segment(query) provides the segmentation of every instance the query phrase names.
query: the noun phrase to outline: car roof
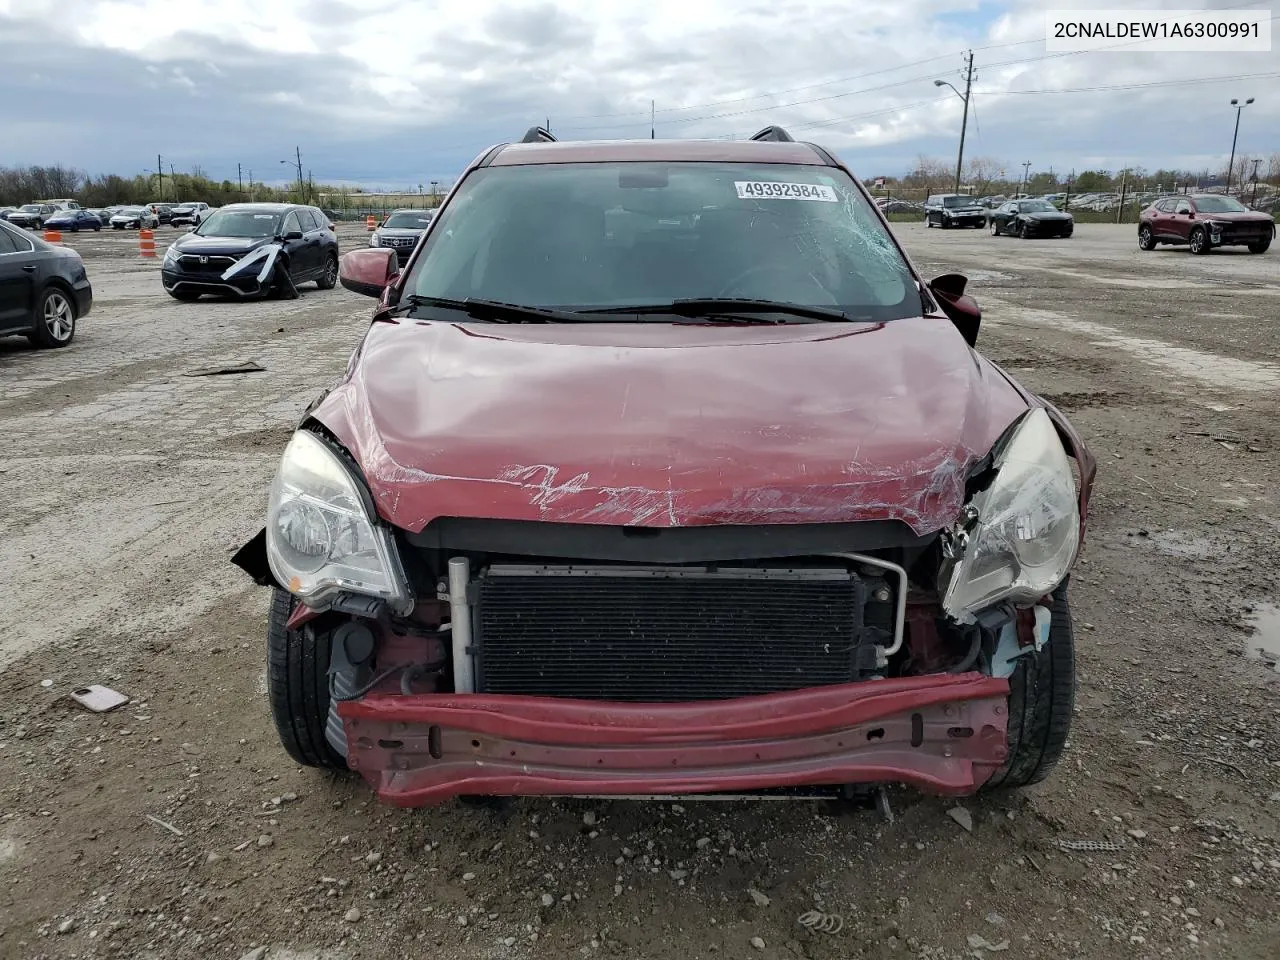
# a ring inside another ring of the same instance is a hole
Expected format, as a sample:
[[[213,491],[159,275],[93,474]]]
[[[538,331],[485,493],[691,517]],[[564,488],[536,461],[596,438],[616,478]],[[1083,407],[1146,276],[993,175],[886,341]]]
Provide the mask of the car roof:
[[[278,213],[283,213],[304,206],[294,204],[274,202],[262,202],[258,203],[235,203],[224,205],[221,210],[243,211]]]
[[[656,140],[657,139],[624,141],[570,141],[523,143],[502,145],[487,165],[500,166],[597,162],[635,162],[656,161],[679,162],[725,162],[830,165],[829,159],[811,144],[789,141]]]

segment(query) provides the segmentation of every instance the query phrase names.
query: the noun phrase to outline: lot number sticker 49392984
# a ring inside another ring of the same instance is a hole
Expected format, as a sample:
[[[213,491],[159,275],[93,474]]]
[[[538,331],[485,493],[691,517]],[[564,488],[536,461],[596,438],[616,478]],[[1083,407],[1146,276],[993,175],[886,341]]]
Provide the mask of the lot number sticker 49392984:
[[[835,190],[829,186],[816,184],[762,181],[735,181],[738,199],[790,199],[834,202],[838,201]]]

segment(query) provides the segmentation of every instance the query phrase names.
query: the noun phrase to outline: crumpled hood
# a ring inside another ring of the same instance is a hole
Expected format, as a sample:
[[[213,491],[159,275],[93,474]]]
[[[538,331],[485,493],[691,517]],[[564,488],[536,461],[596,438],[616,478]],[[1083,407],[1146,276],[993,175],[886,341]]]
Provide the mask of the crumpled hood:
[[[945,318],[913,318],[879,325],[803,324],[740,327],[635,323],[522,325],[374,322],[345,380],[311,414],[340,439],[359,463],[383,519],[415,533],[440,515],[660,527],[761,523],[805,523],[897,519],[924,535],[951,523],[962,504],[967,470],[1028,405],[1020,392],[968,347]]]
[[[1199,213],[1199,217],[1205,220],[1216,220],[1235,223],[1275,223],[1270,215],[1260,211],[1245,211],[1243,212],[1233,212],[1219,213],[1203,212]]]

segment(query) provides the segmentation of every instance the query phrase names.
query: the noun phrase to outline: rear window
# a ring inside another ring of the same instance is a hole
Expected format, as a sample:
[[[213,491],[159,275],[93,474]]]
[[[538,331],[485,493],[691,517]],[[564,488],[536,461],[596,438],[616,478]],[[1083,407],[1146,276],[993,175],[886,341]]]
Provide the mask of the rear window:
[[[773,164],[633,162],[490,167],[471,173],[438,216],[405,288],[426,297],[475,298],[566,309],[661,304],[684,298],[750,298],[840,309],[858,320],[891,320],[921,313],[921,297],[904,258],[869,203],[845,173],[829,167]]]
[[[400,229],[416,229],[425,230],[431,221],[431,215],[424,212],[416,212],[404,213],[392,213],[384,223],[384,227]]]
[[[943,206],[949,208],[967,207],[976,205],[976,201],[969,197],[965,196],[950,196],[943,198]]]

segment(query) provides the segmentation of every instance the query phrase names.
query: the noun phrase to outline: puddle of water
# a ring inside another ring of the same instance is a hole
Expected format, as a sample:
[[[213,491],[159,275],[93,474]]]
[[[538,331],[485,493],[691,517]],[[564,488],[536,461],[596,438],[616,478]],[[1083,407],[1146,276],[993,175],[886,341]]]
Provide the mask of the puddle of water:
[[[1151,339],[1126,336],[1114,328],[1091,321],[1081,320],[1057,312],[1024,308],[995,297],[988,297],[988,301],[1000,304],[1000,320],[990,315],[984,316],[984,323],[999,325],[1012,322],[1073,332],[1089,338],[1097,346],[1118,349],[1152,366],[1161,367],[1182,376],[1219,388],[1228,387],[1252,391],[1268,390],[1280,387],[1280,364],[1250,361],[1220,356]]]
[[[1280,606],[1262,604],[1254,607],[1253,612],[1247,617],[1246,622],[1255,632],[1248,642],[1248,658],[1266,661],[1275,671],[1280,672]]]

